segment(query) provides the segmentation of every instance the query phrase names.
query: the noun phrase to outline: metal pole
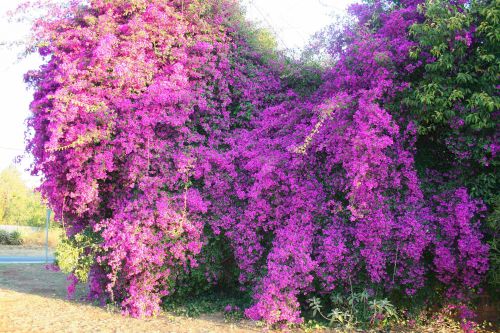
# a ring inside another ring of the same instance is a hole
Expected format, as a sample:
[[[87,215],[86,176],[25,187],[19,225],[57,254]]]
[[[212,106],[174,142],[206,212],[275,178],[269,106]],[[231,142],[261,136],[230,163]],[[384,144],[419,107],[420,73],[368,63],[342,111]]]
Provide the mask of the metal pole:
[[[48,263],[48,235],[49,231],[50,215],[51,211],[48,207],[47,211],[46,220],[46,241],[45,256],[46,260],[45,258],[46,263]]]

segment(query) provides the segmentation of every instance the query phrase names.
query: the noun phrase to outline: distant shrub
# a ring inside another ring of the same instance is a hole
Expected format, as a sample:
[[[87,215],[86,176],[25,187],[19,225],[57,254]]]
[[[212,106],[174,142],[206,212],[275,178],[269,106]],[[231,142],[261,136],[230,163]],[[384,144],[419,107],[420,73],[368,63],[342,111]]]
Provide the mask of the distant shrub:
[[[10,233],[9,237],[10,245],[22,245],[23,241],[23,240],[20,233],[18,231],[14,231]]]
[[[8,237],[9,233],[8,232],[4,230],[0,230],[0,244],[5,245],[6,245],[8,241]]]
[[[22,245],[23,241],[21,235],[18,231],[8,232],[10,231],[0,230],[0,245]]]

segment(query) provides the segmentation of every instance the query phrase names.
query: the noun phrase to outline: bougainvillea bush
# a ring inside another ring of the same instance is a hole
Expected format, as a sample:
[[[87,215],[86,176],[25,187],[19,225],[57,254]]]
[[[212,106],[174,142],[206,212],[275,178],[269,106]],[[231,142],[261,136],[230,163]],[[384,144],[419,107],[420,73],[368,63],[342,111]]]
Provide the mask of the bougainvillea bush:
[[[460,140],[460,122],[479,109],[453,93],[448,106],[437,105],[419,97],[437,74],[434,69],[445,49],[438,52],[425,26],[435,20],[424,1],[371,1],[349,7],[355,22],[342,28],[341,38],[330,38],[324,47],[333,61],[319,73],[317,67],[301,67],[276,54],[255,35],[260,32],[244,21],[239,4],[229,0],[96,0],[49,7],[47,15],[36,21],[33,29],[36,48],[47,61],[40,69],[26,74],[26,79],[35,89],[27,150],[35,157],[33,172],[45,176],[40,189],[67,232],[65,270],[70,272],[71,287],[78,281],[89,283],[89,299],[119,303],[124,313],[137,317],[157,314],[163,301],[195,280],[206,286],[221,284],[250,292],[254,301],[244,312],[249,318],[273,324],[301,323],[305,297],[349,292],[361,286],[373,295],[398,295],[409,299],[429,287],[451,299],[464,300],[478,289],[488,268],[488,248],[483,237],[481,220],[490,209],[480,197],[469,193],[470,184],[463,180],[467,168],[453,168],[463,162],[465,152],[483,150],[481,175],[491,173],[498,147],[491,126],[496,126],[497,111],[488,107],[480,114],[486,118],[483,133],[463,128],[475,146]],[[466,63],[463,53],[473,54],[481,42],[473,17],[465,24],[450,27],[441,37],[448,43],[437,48],[466,49],[455,56],[458,64]],[[422,163],[422,142],[434,138],[450,152],[432,159],[449,158],[448,168]],[[467,92],[475,102],[481,93],[499,105],[492,77],[479,92]],[[464,1],[447,2],[447,13],[471,14],[475,7]],[[422,111],[422,102],[434,113],[446,107],[455,111],[431,127],[434,117]],[[437,126],[445,127],[448,134],[438,137],[427,134]]]

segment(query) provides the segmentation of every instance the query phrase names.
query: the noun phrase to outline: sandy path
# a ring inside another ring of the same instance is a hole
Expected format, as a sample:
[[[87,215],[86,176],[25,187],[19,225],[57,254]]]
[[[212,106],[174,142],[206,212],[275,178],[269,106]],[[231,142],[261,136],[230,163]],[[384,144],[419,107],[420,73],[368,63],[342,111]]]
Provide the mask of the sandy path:
[[[0,289],[0,332],[31,332],[35,333],[42,332],[176,332],[243,332],[259,331],[255,329],[238,327],[236,325],[226,324],[215,316],[195,319],[175,317],[164,314],[158,317],[140,320],[122,317],[119,313],[108,312],[103,308],[35,295]]]
[[[155,318],[137,319],[125,317],[113,310],[91,305],[81,301],[70,301],[66,299],[65,287],[67,283],[65,275],[59,272],[47,271],[42,264],[0,264],[0,333],[44,333],[61,332],[90,333],[107,332],[126,333],[130,332],[193,333],[197,332],[204,333],[212,332],[216,333],[264,332],[263,328],[257,327],[254,321],[225,322],[223,314],[208,315],[197,318],[188,318],[171,315],[165,312]],[[428,333],[457,333],[462,332],[458,325],[449,325],[442,322],[435,322],[429,326],[409,329],[402,326],[389,332]],[[326,330],[305,330],[305,332],[323,333],[330,332],[348,332],[344,330],[324,329]],[[80,286],[76,294],[78,300],[85,292],[84,287]],[[297,329],[291,332],[304,332],[303,330]],[[496,331],[492,328],[489,332]]]
[[[250,322],[228,323],[224,322],[224,318],[221,314],[206,316],[194,319],[174,316],[165,313],[155,318],[141,319],[126,318],[114,311],[84,303],[65,299],[65,288],[66,282],[63,274],[45,270],[43,265],[35,264],[31,265],[0,265],[0,332],[31,332],[35,333],[50,332],[182,332],[235,332],[257,332],[262,331]]]
[[[9,256],[7,257],[15,256],[24,256],[45,257],[45,247],[39,246],[20,246],[4,245],[0,245],[0,256]],[[48,256],[54,256],[54,250],[49,247],[48,252]]]

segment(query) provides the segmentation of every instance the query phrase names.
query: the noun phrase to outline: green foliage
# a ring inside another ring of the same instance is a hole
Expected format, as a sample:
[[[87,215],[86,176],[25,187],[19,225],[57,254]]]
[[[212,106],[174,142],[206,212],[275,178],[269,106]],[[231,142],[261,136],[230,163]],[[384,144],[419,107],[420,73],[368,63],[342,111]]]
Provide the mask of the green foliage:
[[[23,241],[21,235],[18,231],[9,232],[4,230],[0,230],[0,245],[22,245]]]
[[[0,224],[38,226],[43,226],[45,222],[46,207],[42,202],[40,194],[35,192],[24,183],[18,170],[14,167],[10,167],[0,172]]]
[[[395,306],[387,299],[378,299],[371,297],[367,290],[359,292],[352,292],[347,296],[336,293],[330,295],[329,299],[322,301],[319,297],[314,297],[308,300],[309,306],[312,311],[312,317],[319,316],[328,321],[330,326],[337,326],[349,328],[379,326],[385,327],[399,318]],[[331,304],[331,310],[326,315],[323,311],[323,302]]]
[[[499,161],[493,154],[492,149],[498,124],[498,110],[500,106],[500,97],[497,92],[500,74],[499,42],[500,38],[500,1],[473,1],[468,5],[458,6],[452,5],[446,0],[429,1],[419,8],[425,16],[425,21],[411,26],[411,34],[420,46],[411,51],[410,55],[416,63],[423,63],[421,67],[410,75],[411,86],[405,93],[402,101],[415,116],[419,126],[420,140],[418,155],[419,169],[423,170],[428,167],[443,171],[453,170],[458,176],[456,182],[467,186],[473,196],[491,205],[500,185],[498,169]]]
[[[197,259],[199,264],[197,267],[179,271],[172,282],[172,293],[168,299],[174,299],[174,303],[178,303],[195,298],[201,295],[232,292],[231,291],[237,289],[237,281],[239,273],[230,248],[229,242],[223,234],[217,235],[212,234],[204,248],[203,255]],[[207,228],[206,232],[211,233]]]
[[[248,307],[251,302],[250,296],[246,295],[235,295],[223,293],[208,292],[201,295],[180,300],[181,299],[176,299],[168,298],[162,303],[163,309],[174,314],[189,317],[197,317],[204,314],[218,313],[224,311],[228,304],[235,305],[240,309]],[[242,311],[232,311],[225,314],[227,319],[239,319],[243,317]]]
[[[202,256],[197,259],[199,263],[197,267],[177,272],[171,287],[172,293],[163,299],[162,307],[166,310],[175,314],[191,317],[195,317],[204,314],[224,311],[228,304],[235,306],[239,309],[246,309],[251,303],[251,297],[249,293],[241,292],[236,292],[238,283],[239,272],[230,248],[229,240],[222,234],[214,235],[209,228],[205,232],[210,234]],[[238,319],[242,317],[242,311],[225,311],[225,319]]]
[[[448,1],[428,1],[421,9],[426,18],[425,22],[413,26],[410,31],[420,46],[411,53],[415,61],[424,61],[425,67],[422,79],[415,81],[410,94],[405,101],[411,108],[417,112],[421,120],[419,129],[422,134],[438,131],[442,125],[447,126],[456,117],[463,118],[468,129],[475,130],[493,129],[496,124],[493,114],[500,106],[500,99],[496,90],[500,67],[498,42],[500,37],[500,18],[499,1],[495,0],[490,2],[478,1],[472,2],[471,7],[460,10],[453,6],[448,5]],[[430,53],[436,61],[429,61],[425,53]],[[463,106],[466,110],[460,109],[458,105]],[[475,45],[471,46],[473,36]]]
[[[250,35],[249,42],[252,48],[260,53],[268,55],[274,54],[278,46],[277,42],[276,37],[272,32],[267,29],[263,28],[254,28]]]
[[[492,230],[493,236],[489,243],[490,247],[490,266],[489,275],[488,279],[490,284],[494,289],[492,295],[496,295],[499,296],[500,286],[500,195],[497,195],[494,201],[493,212],[488,218],[487,223],[490,230]]]
[[[9,233],[8,232],[4,230],[0,230],[0,244],[4,245],[8,245],[9,235]]]
[[[307,96],[317,91],[322,81],[322,67],[319,61],[308,59],[304,59],[297,61],[287,58],[284,62],[284,67],[280,76],[286,85],[302,96]]]
[[[262,27],[255,23],[250,22],[245,18],[244,11],[239,8],[233,11],[231,18],[233,26],[237,27],[233,33],[238,35],[249,44],[252,50],[256,51],[256,54],[260,54],[265,62],[273,61],[279,58],[279,53],[277,52],[278,44],[276,35],[268,29]]]
[[[57,245],[56,252],[56,262],[61,271],[67,274],[72,273],[77,277],[80,282],[86,282],[91,268],[95,260],[95,251],[98,249],[97,244],[98,244],[97,235],[87,228],[83,232],[78,233],[71,237],[63,237],[62,241]]]
[[[430,168],[451,176],[447,179],[443,179],[443,187],[454,187],[465,184],[473,197],[481,199],[488,205],[490,215],[488,224],[487,239],[490,245],[490,265],[489,284],[497,290],[500,281],[498,231],[498,203],[500,183],[499,158],[495,154],[493,147],[497,144],[498,118],[500,106],[500,96],[498,92],[500,73],[500,0],[475,0],[465,5],[456,6],[445,0],[430,0],[418,8],[425,17],[424,21],[411,27],[411,34],[419,46],[411,51],[410,57],[423,65],[410,75],[410,88],[404,94],[402,102],[413,114],[418,123],[420,135],[417,142],[417,167],[422,172]],[[436,192],[434,188],[425,188],[429,192]]]

